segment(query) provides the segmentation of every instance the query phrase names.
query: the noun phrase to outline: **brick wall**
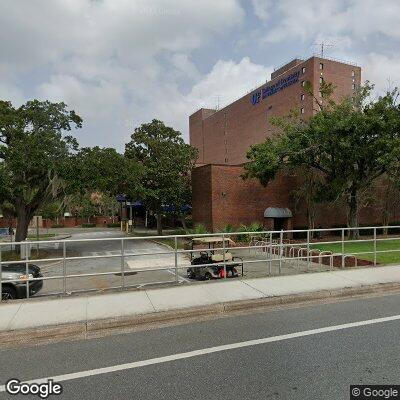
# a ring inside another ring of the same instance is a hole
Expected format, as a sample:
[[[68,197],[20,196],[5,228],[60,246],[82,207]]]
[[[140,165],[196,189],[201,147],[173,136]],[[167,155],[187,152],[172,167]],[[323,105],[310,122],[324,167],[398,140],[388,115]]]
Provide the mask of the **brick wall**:
[[[192,211],[193,221],[206,225],[208,229],[212,229],[213,222],[212,221],[212,165],[199,166],[192,171]]]
[[[291,109],[304,110],[303,118],[307,119],[317,111],[317,105],[314,99],[306,95],[302,85],[302,81],[310,81],[313,85],[314,97],[319,98],[319,80],[321,76],[327,82],[331,82],[336,86],[333,97],[337,100],[353,93],[352,84],[360,85],[361,79],[361,68],[346,64],[316,57],[307,60],[292,66],[288,65],[286,69],[282,69],[282,73],[267,83],[218,111],[207,109],[200,109],[189,117],[190,144],[199,150],[198,164],[223,164],[232,165],[246,163],[246,154],[251,145],[262,142],[268,137],[276,133],[277,128],[270,123],[271,117],[279,117],[287,115]],[[257,104],[252,104],[252,96],[264,87],[272,85],[279,80],[297,71],[300,77],[297,82],[270,96],[259,100]],[[304,99],[300,99],[302,94],[305,94]],[[320,70],[320,63],[324,65]],[[354,70],[354,77],[351,75]]]
[[[308,226],[306,207],[303,201],[296,201],[292,191],[299,187],[295,175],[279,175],[265,188],[255,179],[243,180],[241,176],[245,170],[242,165],[205,165],[194,170],[192,175],[193,197],[193,222],[205,224],[210,230],[217,231],[228,225],[238,227],[242,224],[250,224],[254,222],[261,222],[268,230],[271,222],[264,218],[264,210],[269,207],[290,208],[293,214],[292,225],[294,229]],[[347,220],[345,204],[322,203],[317,205],[316,220],[316,227],[328,228],[338,226],[346,226]],[[372,201],[368,206],[363,207],[360,211],[360,225],[378,225],[382,223],[382,213],[377,203]],[[400,221],[400,204],[396,204],[392,210],[391,222]],[[381,188],[378,183],[372,192],[371,199],[379,199]]]

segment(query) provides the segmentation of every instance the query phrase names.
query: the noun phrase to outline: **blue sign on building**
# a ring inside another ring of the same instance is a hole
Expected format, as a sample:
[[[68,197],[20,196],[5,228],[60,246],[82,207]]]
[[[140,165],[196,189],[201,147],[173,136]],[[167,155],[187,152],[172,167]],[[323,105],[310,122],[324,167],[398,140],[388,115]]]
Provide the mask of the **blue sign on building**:
[[[253,93],[251,100],[253,105],[254,105],[260,102],[260,99],[264,99],[288,87],[299,81],[300,71],[297,71],[291,74],[290,74],[284,78],[279,79],[277,82],[272,85],[267,86]]]

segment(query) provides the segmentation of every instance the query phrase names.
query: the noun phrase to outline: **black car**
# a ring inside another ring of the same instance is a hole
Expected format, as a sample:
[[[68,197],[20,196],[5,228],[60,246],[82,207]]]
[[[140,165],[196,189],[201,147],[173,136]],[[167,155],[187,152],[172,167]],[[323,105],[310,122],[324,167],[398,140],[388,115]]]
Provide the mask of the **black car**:
[[[36,279],[42,277],[42,275],[39,267],[33,264],[28,264],[28,277],[26,274],[26,263],[16,263],[14,264],[2,264],[1,276],[2,286],[2,300],[6,300],[26,298],[27,292],[27,282],[29,282],[29,297],[40,291],[43,285],[43,279]],[[13,281],[11,282],[5,282],[7,281]]]

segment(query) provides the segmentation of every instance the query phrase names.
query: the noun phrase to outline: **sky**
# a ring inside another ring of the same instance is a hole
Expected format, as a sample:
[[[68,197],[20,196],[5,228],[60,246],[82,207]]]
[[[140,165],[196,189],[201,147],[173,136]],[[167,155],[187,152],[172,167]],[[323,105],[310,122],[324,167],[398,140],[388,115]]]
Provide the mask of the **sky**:
[[[375,84],[376,95],[400,84],[400,0],[132,0],[0,0],[0,99],[11,101],[16,107],[31,99],[64,101],[70,109],[74,109],[84,120],[82,129],[72,132],[82,146],[116,147],[121,152],[135,127],[156,117],[181,132],[188,142],[188,116],[201,107],[221,107],[240,97],[267,80],[274,69],[296,57],[305,58],[320,52],[319,42],[329,44],[324,52],[326,56],[349,61],[361,66],[363,80],[369,80]]]

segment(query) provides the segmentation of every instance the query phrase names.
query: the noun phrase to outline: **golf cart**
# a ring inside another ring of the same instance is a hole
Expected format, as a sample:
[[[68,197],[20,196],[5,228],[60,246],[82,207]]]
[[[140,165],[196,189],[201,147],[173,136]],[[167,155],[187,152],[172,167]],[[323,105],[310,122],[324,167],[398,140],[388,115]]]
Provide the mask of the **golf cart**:
[[[241,268],[241,274],[243,277],[243,262],[242,258],[233,256],[230,252],[226,250],[225,255],[220,248],[224,246],[227,247],[234,243],[231,239],[219,237],[203,237],[199,238],[193,238],[191,241],[191,249],[194,250],[196,245],[203,245],[199,256],[193,258],[193,253],[191,253],[191,265],[194,266],[187,269],[187,275],[189,279],[206,280],[225,278],[225,269],[226,271],[226,277],[239,277],[238,268]],[[224,270],[224,263],[225,262],[226,267]],[[215,250],[215,248],[219,248],[219,250]]]

